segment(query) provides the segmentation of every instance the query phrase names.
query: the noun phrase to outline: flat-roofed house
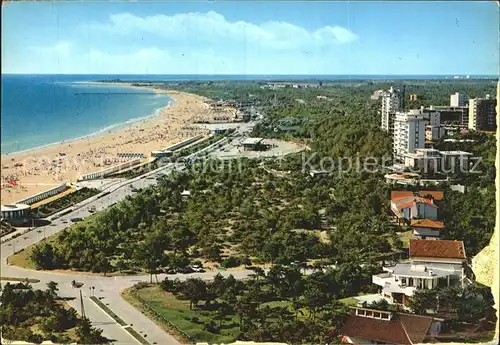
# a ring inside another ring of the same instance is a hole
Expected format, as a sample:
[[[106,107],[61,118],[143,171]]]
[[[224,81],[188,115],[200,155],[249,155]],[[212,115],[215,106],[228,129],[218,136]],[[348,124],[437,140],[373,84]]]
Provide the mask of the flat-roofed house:
[[[445,173],[454,172],[459,169],[462,172],[468,172],[473,154],[468,152],[462,151],[440,151],[441,158],[441,172]]]
[[[352,310],[348,316],[344,324],[339,331],[343,342],[351,344],[379,344],[410,345],[424,343],[437,336],[441,330],[441,320],[426,316],[401,313],[357,307],[351,307]]]
[[[269,149],[269,145],[265,143],[263,138],[246,138],[245,140],[240,143],[243,147],[245,151],[260,151],[264,150]]]
[[[409,299],[417,289],[435,289],[441,287],[447,287],[465,283],[464,263],[466,259],[464,245],[462,241],[443,240],[410,240],[409,249],[409,256],[410,258],[408,262],[402,262],[390,267],[383,267],[385,273],[377,274],[372,276],[372,282],[381,287],[380,294],[384,298],[390,303],[404,306],[408,306]]]

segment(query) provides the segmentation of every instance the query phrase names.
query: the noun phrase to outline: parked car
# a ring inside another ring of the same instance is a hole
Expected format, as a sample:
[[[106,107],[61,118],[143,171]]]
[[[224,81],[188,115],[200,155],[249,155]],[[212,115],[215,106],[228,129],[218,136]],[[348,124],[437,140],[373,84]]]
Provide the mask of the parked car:
[[[189,267],[192,268],[194,272],[202,273],[205,272],[205,271],[202,266],[201,264],[194,264]]]
[[[163,269],[163,271],[164,273],[169,274],[175,274],[177,273],[177,269],[173,268],[167,268],[169,267]]]
[[[83,220],[83,218],[79,217],[78,217],[71,218],[71,221],[74,222],[78,222]]]
[[[178,272],[184,274],[189,274],[194,272],[193,268],[189,266],[187,266],[183,268],[180,268],[179,267]]]

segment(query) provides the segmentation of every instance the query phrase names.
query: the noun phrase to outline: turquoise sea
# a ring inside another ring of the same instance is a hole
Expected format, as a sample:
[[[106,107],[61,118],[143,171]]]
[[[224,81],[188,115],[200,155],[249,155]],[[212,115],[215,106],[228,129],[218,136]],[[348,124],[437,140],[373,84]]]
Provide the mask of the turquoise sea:
[[[143,90],[127,87],[89,84],[88,81],[100,80],[100,77],[78,76],[68,76],[2,75],[1,102],[1,153],[6,154],[25,150],[95,134],[133,122],[155,114],[157,110],[168,105],[173,100],[165,94],[157,94],[149,90]]]

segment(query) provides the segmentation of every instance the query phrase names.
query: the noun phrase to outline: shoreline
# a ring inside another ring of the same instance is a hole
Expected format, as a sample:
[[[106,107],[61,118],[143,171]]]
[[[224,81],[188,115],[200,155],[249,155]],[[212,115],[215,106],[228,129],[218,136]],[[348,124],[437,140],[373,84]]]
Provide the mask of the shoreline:
[[[157,94],[166,94],[171,99],[167,105],[156,109],[149,115],[134,118],[107,126],[103,128],[85,135],[61,141],[50,143],[26,149],[7,153],[2,153],[0,156],[3,158],[8,158],[17,155],[24,154],[52,147],[58,145],[75,142],[81,140],[97,137],[113,131],[122,129],[128,126],[131,126],[142,121],[146,121],[157,116],[161,116],[161,111],[170,107],[176,102],[176,99],[172,97],[166,92],[160,92],[161,90],[153,88],[132,86],[130,83],[116,83],[94,82],[71,82],[71,83],[104,85],[120,86],[117,84],[122,84],[121,86],[125,88],[140,89],[147,89],[152,91]]]
[[[152,87],[137,86],[137,88],[146,89],[159,93],[166,93],[170,98],[169,103],[165,106],[158,108],[150,115],[125,121],[84,136],[68,140],[1,155],[1,204],[12,203],[46,190],[48,185],[76,182],[79,176],[101,170],[131,160],[119,154],[144,154],[144,160],[149,159],[152,151],[156,151],[196,135],[207,135],[209,131],[193,122],[209,119],[214,114],[203,104],[208,98],[174,90],[162,90]],[[133,87],[124,82],[124,87]]]

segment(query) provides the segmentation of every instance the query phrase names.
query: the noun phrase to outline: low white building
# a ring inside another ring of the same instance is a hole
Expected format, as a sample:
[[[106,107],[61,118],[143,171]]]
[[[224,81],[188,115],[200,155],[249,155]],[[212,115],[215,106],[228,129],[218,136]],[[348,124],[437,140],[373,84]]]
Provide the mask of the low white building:
[[[425,173],[435,173],[437,172],[445,174],[454,172],[458,170],[462,172],[468,172],[473,154],[465,151],[441,151],[429,148],[419,148],[413,153],[406,153],[404,161],[405,167],[417,169],[421,170]]]
[[[18,204],[13,204],[1,205],[1,219],[9,223],[14,226],[19,225],[25,223],[30,219],[31,215],[31,207],[26,204],[16,203]]]
[[[405,167],[408,167],[416,169],[420,169],[427,173],[434,173],[439,170],[441,157],[439,150],[428,148],[420,148],[416,149],[414,153],[408,153],[405,155],[404,162]]]
[[[379,292],[382,297],[392,304],[399,304],[403,306],[408,306],[409,299],[417,289],[435,289],[439,287],[444,287],[453,286],[465,283],[465,275],[463,266],[466,258],[464,245],[462,241],[442,240],[422,240],[416,239],[410,240],[409,251],[409,262],[397,263],[395,266],[382,268],[386,272],[372,276],[372,282],[381,287]]]

